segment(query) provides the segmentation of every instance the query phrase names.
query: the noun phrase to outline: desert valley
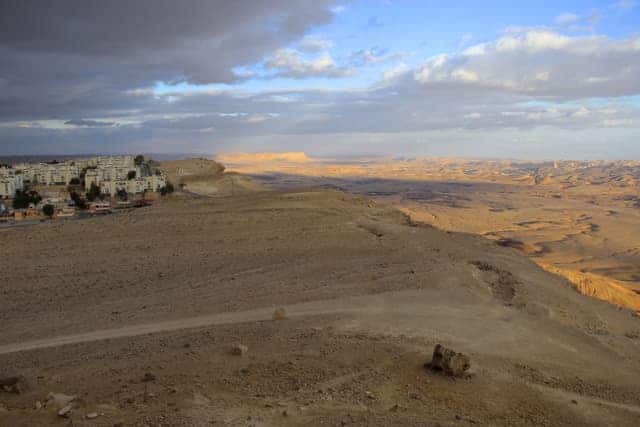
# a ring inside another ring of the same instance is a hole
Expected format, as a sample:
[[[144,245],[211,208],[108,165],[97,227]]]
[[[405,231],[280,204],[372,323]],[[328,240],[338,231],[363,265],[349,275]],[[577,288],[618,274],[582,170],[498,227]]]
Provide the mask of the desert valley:
[[[320,186],[340,189],[387,202],[409,215],[413,221],[432,225],[441,229],[482,235],[503,246],[512,247],[531,258],[542,267],[567,278],[582,292],[634,310],[640,310],[640,161],[603,162],[549,161],[532,162],[499,160],[491,161],[437,158],[394,159],[382,158],[344,160],[308,158],[304,153],[256,154],[238,154],[218,156],[230,169],[252,175],[258,180],[275,188],[293,188],[303,186]]]
[[[3,330],[0,340],[0,426],[78,425],[404,425],[637,425],[640,415],[640,359],[640,319],[630,309],[580,294],[563,277],[540,268],[534,255],[498,242],[509,237],[533,248],[543,247],[533,231],[538,227],[541,236],[564,233],[567,247],[587,263],[589,246],[576,244],[596,233],[579,220],[581,205],[595,199],[577,200],[575,212],[557,204],[555,218],[534,216],[538,222],[513,227],[513,235],[486,234],[498,227],[482,221],[482,209],[461,208],[482,199],[495,210],[503,233],[508,220],[526,216],[520,201],[538,191],[539,197],[560,203],[568,196],[558,187],[535,189],[535,182],[522,182],[528,192],[516,191],[509,182],[475,184],[440,178],[433,188],[428,180],[407,179],[396,182],[378,177],[359,177],[365,165],[355,165],[343,180],[330,175],[333,165],[277,157],[264,163],[228,161],[234,170],[251,170],[251,175],[225,170],[220,164],[204,159],[163,162],[163,174],[180,189],[149,207],[81,220],[53,220],[33,226],[1,229],[4,282],[0,313]],[[425,369],[436,343],[467,354],[471,367],[458,378]],[[606,273],[632,291],[635,271],[625,258],[610,258]],[[634,219],[632,208],[619,200],[597,201],[623,218]],[[546,237],[541,257],[561,256],[562,238],[555,248]],[[449,212],[462,211],[447,223],[435,221]],[[604,229],[609,225],[597,216],[590,220]],[[493,185],[511,193],[501,200]],[[465,233],[443,229],[467,226]],[[467,210],[478,212],[474,223]]]

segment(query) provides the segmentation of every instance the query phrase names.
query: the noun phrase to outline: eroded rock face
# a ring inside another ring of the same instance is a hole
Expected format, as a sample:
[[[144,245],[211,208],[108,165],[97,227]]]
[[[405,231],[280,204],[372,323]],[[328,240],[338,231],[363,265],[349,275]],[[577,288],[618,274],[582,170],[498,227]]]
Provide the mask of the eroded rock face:
[[[450,376],[457,377],[463,377],[470,367],[470,360],[468,356],[437,344],[434,349],[431,362],[425,364],[425,367],[434,371],[438,371]]]

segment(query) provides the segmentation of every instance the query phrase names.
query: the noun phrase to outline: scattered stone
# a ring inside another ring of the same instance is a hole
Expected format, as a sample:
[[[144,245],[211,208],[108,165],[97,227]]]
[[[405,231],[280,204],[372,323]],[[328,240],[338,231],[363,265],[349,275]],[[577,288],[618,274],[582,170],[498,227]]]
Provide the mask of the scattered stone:
[[[231,354],[237,356],[244,356],[248,351],[248,347],[244,345],[240,344],[236,344],[232,347],[231,352]]]
[[[49,406],[53,406],[57,408],[62,408],[68,405],[75,400],[75,396],[68,395],[61,393],[48,393],[46,405]]]
[[[41,402],[40,401],[36,401],[34,405],[35,410],[40,410],[42,407],[43,406]]]
[[[73,405],[69,404],[58,411],[58,416],[63,417],[68,419],[71,414],[72,410],[72,406]]]
[[[94,412],[93,412],[86,414],[86,418],[89,419],[94,419],[98,417],[98,413]]]
[[[16,376],[0,378],[0,390],[5,392],[18,394],[26,392],[28,388],[28,385],[25,378],[20,375]]]
[[[374,398],[375,400],[375,395],[370,391],[365,391],[365,393],[366,397],[373,400]]]
[[[275,310],[273,316],[273,320],[283,320],[287,318],[286,312],[284,308],[280,307]]]
[[[154,381],[156,380],[156,376],[153,373],[147,372],[143,377],[142,381],[145,382],[149,382]]]
[[[457,377],[462,377],[470,367],[470,362],[469,357],[461,353],[458,353],[439,344],[437,344],[434,349],[434,350],[431,362],[425,364],[425,367],[434,371],[438,371],[450,376]]]

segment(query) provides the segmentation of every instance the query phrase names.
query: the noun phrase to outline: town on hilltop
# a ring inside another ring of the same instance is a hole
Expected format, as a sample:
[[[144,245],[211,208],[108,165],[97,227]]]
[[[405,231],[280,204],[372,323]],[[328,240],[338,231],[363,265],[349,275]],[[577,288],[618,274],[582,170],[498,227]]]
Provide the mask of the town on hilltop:
[[[73,217],[81,213],[85,214],[108,213],[113,209],[144,206],[151,203],[157,193],[164,194],[173,192],[173,186],[167,180],[163,172],[150,160],[141,155],[124,155],[122,156],[99,156],[87,158],[35,163],[19,163],[11,165],[0,165],[0,220],[4,221],[30,219]]]

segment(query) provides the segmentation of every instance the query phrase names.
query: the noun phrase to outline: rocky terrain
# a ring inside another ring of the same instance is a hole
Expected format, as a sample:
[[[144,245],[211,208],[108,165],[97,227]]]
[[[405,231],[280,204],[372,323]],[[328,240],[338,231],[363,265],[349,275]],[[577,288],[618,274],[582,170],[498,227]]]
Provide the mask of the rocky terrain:
[[[199,177],[182,181],[184,190],[161,199],[150,207],[79,221],[56,222],[1,230],[0,371],[0,426],[144,426],[387,425],[410,426],[521,425],[636,426],[640,420],[640,320],[633,312],[578,293],[564,278],[544,270],[519,252],[481,236],[447,231],[417,223],[388,202],[329,189],[272,190],[241,175],[223,172],[212,162],[200,160],[164,165],[177,184],[184,175]],[[465,354],[471,367],[457,378],[426,367],[437,343]]]
[[[594,162],[551,161],[537,162],[415,158],[411,159],[378,158],[353,160],[315,159],[306,157],[304,161],[296,161],[283,155],[279,158],[258,154],[253,158],[248,155],[224,155],[229,169],[249,174],[274,188],[296,188],[312,186],[330,187],[364,195],[393,204],[416,221],[433,225],[441,229],[479,234],[524,253],[542,266],[566,277],[580,290],[589,295],[640,311],[640,161]]]

